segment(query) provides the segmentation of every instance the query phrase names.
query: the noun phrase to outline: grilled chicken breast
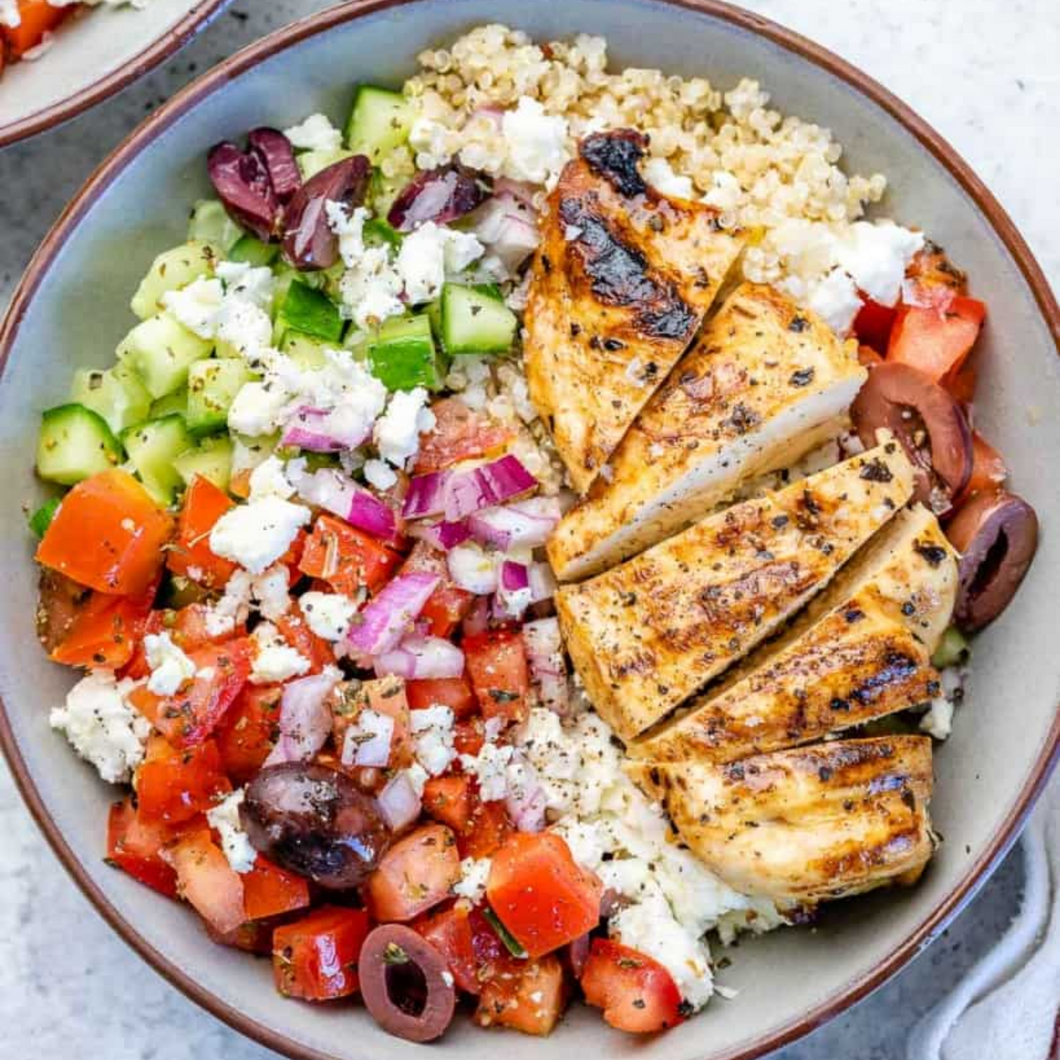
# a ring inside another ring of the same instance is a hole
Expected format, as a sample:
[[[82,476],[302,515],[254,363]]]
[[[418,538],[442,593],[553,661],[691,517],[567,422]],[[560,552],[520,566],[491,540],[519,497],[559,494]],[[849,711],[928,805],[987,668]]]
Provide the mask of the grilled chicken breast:
[[[912,468],[899,445],[891,442],[764,497],[739,504],[709,518],[614,569],[581,584],[561,587],[554,600],[569,651],[594,707],[627,742],[637,736],[768,637],[824,587],[846,560],[906,503],[912,491]]]
[[[855,557],[789,632],[757,650],[719,687],[692,701],[679,715],[628,746],[631,756],[665,762],[695,759],[724,762],[817,740],[828,734],[925,703],[939,694],[939,677],[929,658],[952,613],[957,583],[956,558],[933,514],[921,507],[900,512],[867,548],[866,558]]]
[[[550,197],[540,248],[534,259],[526,315],[525,363],[531,399],[548,426],[575,488],[584,494],[637,414],[688,346],[742,248],[742,239],[719,228],[717,211],[700,203],[668,198],[647,185],[637,169],[647,143],[641,134],[627,130],[590,135],[579,146],[579,158],[568,164]]]
[[[587,497],[564,516],[549,544],[549,557],[560,580],[578,579],[622,560],[699,518],[751,476],[789,464],[838,431],[841,420],[867,375],[856,357],[856,343],[841,343],[825,322],[770,287],[743,283],[733,291],[658,392],[651,398],[610,459],[608,479],[598,478]]]
[[[932,746],[929,736],[898,736],[873,739],[837,741],[755,756],[730,764],[632,762],[625,769],[646,792],[662,802],[684,842],[717,875],[738,892],[811,903],[862,893],[887,883],[914,883],[934,850],[927,807],[932,793]]]

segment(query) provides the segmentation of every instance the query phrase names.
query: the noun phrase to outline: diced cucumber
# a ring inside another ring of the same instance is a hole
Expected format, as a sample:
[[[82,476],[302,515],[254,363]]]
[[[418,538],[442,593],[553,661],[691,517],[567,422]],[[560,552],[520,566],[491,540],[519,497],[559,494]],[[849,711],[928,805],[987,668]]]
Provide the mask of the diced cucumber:
[[[43,538],[55,515],[62,501],[62,497],[53,497],[35,510],[28,520],[28,524],[31,531],[37,538]]]
[[[945,630],[931,659],[932,665],[939,669],[953,666],[966,661],[970,650],[968,642],[959,630],[954,626],[950,626]]]
[[[278,256],[280,249],[279,244],[265,243],[250,234],[241,237],[228,252],[228,259],[233,262],[246,263],[254,267],[261,267],[270,266]]]
[[[132,329],[119,346],[117,356],[134,368],[141,378],[152,398],[157,399],[183,387],[186,383],[189,365],[211,354],[213,344],[185,328],[170,314],[163,312],[147,319]]]
[[[201,475],[222,489],[227,490],[230,480],[232,467],[233,445],[232,439],[224,434],[204,439],[199,445],[180,454],[173,461],[174,467],[185,485],[189,485],[196,474]]]
[[[373,217],[365,220],[362,230],[362,240],[366,246],[386,245],[396,250],[400,248],[404,238],[403,234],[399,232],[381,217]]]
[[[132,311],[142,320],[163,310],[161,299],[165,293],[185,287],[198,278],[212,276],[215,263],[221,255],[219,248],[210,243],[194,240],[157,255],[147,274],[141,282],[131,302]]]
[[[123,431],[121,438],[130,459],[145,487],[155,500],[167,506],[172,503],[177,489],[181,484],[182,480],[174,465],[176,457],[193,447],[194,443],[186,428],[183,418],[174,414],[157,419],[149,420]]]
[[[356,90],[346,133],[347,146],[353,154],[365,154],[375,166],[389,152],[407,140],[416,112],[415,105],[401,93],[369,85],[360,85]]]
[[[373,172],[369,185],[367,196],[368,204],[376,215],[384,217],[388,214],[396,198],[407,185],[409,181],[409,175],[386,177],[378,167]]]
[[[227,254],[243,234],[243,229],[231,219],[221,202],[213,199],[198,201],[194,207],[189,221],[188,234],[189,240],[199,240],[213,244]]]
[[[36,461],[38,475],[44,479],[66,485],[72,485],[97,473],[108,470],[120,464],[123,458],[121,445],[102,416],[81,404],[71,403],[46,410],[43,414]]]
[[[186,420],[188,408],[188,391],[186,387],[153,401],[148,412],[144,419],[158,419],[175,413]]]
[[[188,430],[197,434],[205,433],[226,428],[228,411],[242,387],[253,378],[243,360],[234,358],[200,360],[189,367],[188,379],[188,400],[186,422]]]
[[[307,181],[324,169],[346,158],[352,157],[355,152],[345,149],[338,149],[334,150],[312,150],[300,153],[297,157],[297,161],[303,180]]]
[[[446,365],[433,340],[430,322],[425,313],[414,316],[390,318],[380,326],[369,345],[368,356],[372,372],[390,390],[409,390],[421,385],[433,390],[441,389],[446,372]]]
[[[442,342],[448,354],[480,354],[503,353],[511,349],[518,326],[517,317],[505,304],[496,289],[489,286],[476,287],[447,283],[443,289],[440,309]]]
[[[344,323],[337,307],[327,296],[298,280],[293,280],[279,309],[278,321],[285,329],[289,328],[328,342],[337,342],[341,339]]]
[[[113,432],[117,434],[127,427],[148,417],[152,398],[136,372],[126,364],[121,362],[106,370],[80,369],[75,372],[71,392],[71,400],[96,412],[104,418]]]
[[[285,333],[281,345],[281,351],[287,354],[300,368],[313,370],[322,368],[326,362],[325,350],[327,345],[318,339],[295,330],[290,330]]]

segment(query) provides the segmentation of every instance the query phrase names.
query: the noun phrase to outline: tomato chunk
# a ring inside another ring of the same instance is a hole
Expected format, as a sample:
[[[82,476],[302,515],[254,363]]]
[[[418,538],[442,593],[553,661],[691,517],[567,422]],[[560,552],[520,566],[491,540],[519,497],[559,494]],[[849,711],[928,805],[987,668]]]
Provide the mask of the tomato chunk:
[[[465,830],[458,835],[458,847],[461,858],[468,857],[479,858],[490,857],[502,846],[514,828],[503,802],[497,801],[483,803],[476,794],[470,819]]]
[[[257,773],[270,753],[279,736],[279,719],[282,687],[278,685],[258,686],[247,684],[221,720],[215,734],[225,773],[237,784],[246,784]]]
[[[178,519],[176,539],[166,558],[168,568],[175,574],[186,577],[208,588],[217,589],[223,587],[237,568],[234,562],[216,555],[209,546],[209,535],[217,520],[235,505],[224,491],[204,477],[196,475],[186,490],[181,511]]]
[[[169,515],[155,504],[141,484],[124,470],[114,469],[99,473],[77,484],[67,493],[39,545],[36,557],[41,564],[56,570],[77,582],[104,593],[125,596],[136,596],[147,591],[160,572],[164,559],[163,548],[171,535],[172,521]]]
[[[146,629],[158,583],[152,583],[145,592],[136,597],[114,596],[95,591],[81,607],[72,626],[60,644],[51,654],[53,661],[67,665],[91,668],[100,667],[120,669],[130,661]]]
[[[451,397],[432,403],[431,410],[435,418],[435,426],[421,437],[420,446],[414,465],[414,473],[421,474],[445,469],[460,461],[500,453],[515,436],[512,430],[472,410],[459,398]]]
[[[129,798],[112,805],[109,813],[108,826],[107,860],[147,886],[171,898],[177,898],[177,876],[171,865],[161,857],[162,848],[174,838],[175,830],[163,824],[143,820]]]
[[[352,597],[363,587],[374,593],[386,583],[402,561],[401,555],[369,535],[330,515],[321,515],[317,519],[312,531],[305,541],[298,568],[304,574],[326,581],[335,591]]]
[[[406,692],[410,708],[414,710],[439,705],[449,707],[457,719],[465,719],[477,711],[477,701],[469,680],[465,676],[455,678],[444,678],[411,680],[406,683]]]
[[[588,960],[582,974],[581,983],[587,1002],[602,1009],[605,1021],[616,1029],[634,1033],[652,1033],[683,1023],[680,993],[669,971],[653,959],[635,950],[608,939],[597,938],[593,940]]]
[[[392,719],[394,724],[390,744],[389,767],[394,769],[407,768],[413,762],[413,747],[410,724],[410,716],[404,680],[394,675],[363,682],[357,690],[335,705],[334,732],[335,744],[341,756],[346,731],[365,709]]]
[[[69,13],[70,8],[50,5],[46,0],[18,0],[20,23],[17,27],[2,27],[2,34],[9,44],[14,57],[20,57],[26,52],[42,43],[46,33],[54,29]]]
[[[453,832],[441,824],[428,824],[420,827],[394,844],[383,856],[376,871],[369,878],[366,890],[366,900],[374,919],[380,922],[409,921],[448,898],[452,887],[460,878],[460,857]]]
[[[307,907],[311,901],[308,880],[283,869],[259,854],[251,871],[242,875],[245,915],[248,920],[256,920],[278,915]]]
[[[530,1035],[547,1036],[556,1025],[566,1006],[570,993],[567,977],[561,962],[555,955],[547,955],[537,960],[514,962],[506,969],[484,983],[474,1019],[481,1026],[506,1026]]]
[[[184,822],[210,809],[218,798],[233,790],[224,772],[220,754],[214,741],[208,740],[194,747],[182,751],[172,747],[160,735],[149,738],[145,760],[137,772],[135,780],[139,814],[143,821],[175,823]]]
[[[293,610],[277,620],[275,624],[283,639],[301,655],[310,660],[310,674],[320,674],[326,666],[335,665],[335,654],[331,644],[313,633],[303,618]]]
[[[539,834],[517,833],[511,834],[493,857],[487,887],[487,897],[490,905],[505,927],[532,958],[540,957],[585,934],[599,924],[603,885],[594,874],[576,864],[564,839],[545,831]]]
[[[475,595],[458,587],[452,582],[444,553],[423,541],[418,541],[401,568],[401,573],[424,572],[438,575],[442,579],[424,605],[420,613],[419,620],[426,623],[429,635],[447,638],[451,636],[471,608]]]
[[[513,722],[524,721],[529,712],[528,694],[530,687],[528,664],[523,639],[518,631],[500,630],[465,636],[461,645],[465,654],[466,666],[481,712],[485,718],[499,717]]]
[[[176,872],[180,893],[216,932],[223,935],[236,930],[245,920],[243,883],[240,875],[232,869],[220,847],[213,841],[209,828],[204,827],[187,833],[166,849],[165,856]]]
[[[480,993],[479,961],[476,955],[475,941],[470,916],[471,911],[466,903],[458,902],[447,907],[433,910],[410,925],[438,950],[446,960],[459,990],[476,995]]]
[[[208,645],[221,643],[234,637],[241,637],[245,635],[245,624],[238,624],[233,629],[222,632],[211,632],[207,622],[207,617],[210,612],[207,605],[200,603],[192,603],[171,614],[168,620],[172,638],[176,644],[186,652],[191,653]]]
[[[944,306],[901,305],[898,310],[887,350],[887,362],[907,364],[923,372],[934,382],[944,384],[957,373],[976,341],[986,315],[985,303],[967,297],[955,296]]]
[[[853,331],[859,342],[881,355],[886,352],[896,313],[896,307],[883,305],[862,294],[863,305],[854,320]]]
[[[454,735],[454,747],[458,754],[466,754],[474,757],[478,755],[485,742],[485,729],[484,720],[480,715],[455,721],[453,729]]]
[[[273,936],[273,968],[277,989],[282,995],[309,1001],[324,1001],[351,995],[357,991],[359,985],[357,966],[361,948],[369,930],[369,918],[364,910],[325,906],[292,923],[276,927]]]
[[[251,653],[250,642],[244,639],[200,649],[189,656],[196,668],[196,674],[186,686],[172,695],[162,696],[153,693],[145,686],[139,686],[130,693],[129,700],[161,733],[175,748],[185,748],[200,744],[210,736],[245,684],[249,675]]]
[[[1008,476],[1008,469],[1001,455],[977,432],[973,432],[973,466],[972,475],[964,491],[965,496],[970,496],[975,493],[995,488],[1004,482]]]
[[[430,816],[436,820],[451,827],[457,833],[465,832],[469,827],[474,807],[473,781],[470,776],[458,774],[430,778],[425,783],[422,799],[423,809]]]

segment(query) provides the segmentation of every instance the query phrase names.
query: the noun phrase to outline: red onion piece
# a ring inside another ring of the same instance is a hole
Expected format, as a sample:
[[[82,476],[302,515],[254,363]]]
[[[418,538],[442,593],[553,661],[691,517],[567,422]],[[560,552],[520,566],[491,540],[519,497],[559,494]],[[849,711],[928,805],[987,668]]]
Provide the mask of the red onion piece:
[[[263,126],[252,131],[248,135],[249,151],[258,157],[267,170],[275,194],[280,203],[286,204],[302,185],[301,174],[296,161],[293,147],[287,137],[281,131]]]
[[[567,955],[575,978],[580,979],[588,961],[591,945],[591,935],[587,933],[576,939],[568,945]]]
[[[397,646],[419,615],[426,602],[441,580],[437,574],[413,572],[399,575],[390,581],[368,604],[359,616],[360,622],[352,626],[347,638],[354,650],[365,656],[377,656],[390,651]]]
[[[527,654],[532,680],[537,686],[542,705],[563,717],[570,713],[570,691],[561,635],[558,621],[554,616],[525,623],[522,628],[522,635]]]
[[[371,173],[371,164],[365,156],[358,155],[337,162],[316,174],[299,189],[292,199],[287,210],[286,229],[283,241],[283,256],[290,264],[301,271],[312,271],[330,268],[339,258],[338,240],[329,223],[326,208],[328,202],[338,203],[350,209],[363,204]]]
[[[397,525],[394,511],[369,491],[355,486],[348,511],[344,517],[350,524],[380,539],[387,540],[394,538],[397,532]]]
[[[561,513],[558,498],[536,497],[502,507],[486,509],[472,514],[468,521],[471,533],[480,542],[493,545],[503,551],[516,546],[535,548],[543,546],[560,519]]]
[[[531,595],[531,603],[539,603],[552,598],[555,594],[557,586],[553,573],[547,563],[539,562],[530,565],[528,572]]]
[[[395,675],[410,680],[453,678],[460,677],[464,670],[465,663],[463,651],[443,638],[413,634],[404,638],[396,648],[377,657],[374,665],[377,676]]]
[[[448,551],[454,547],[467,541],[471,536],[471,531],[466,521],[454,522],[441,521],[434,524],[420,524],[410,528],[408,532],[410,536],[425,541],[441,551]]]
[[[207,171],[216,192],[229,215],[240,225],[265,242],[276,239],[282,224],[282,208],[274,191],[265,162],[257,155],[244,152],[234,143],[227,141],[214,145],[207,157]]]
[[[280,706],[279,726],[280,734],[278,741],[265,761],[264,766],[308,760],[323,746],[332,730],[332,712],[325,701],[339,679],[338,671],[307,676],[290,682],[284,688]]]
[[[410,480],[403,507],[403,514],[406,519],[414,519],[441,514],[445,506],[445,485],[449,472],[437,471],[414,476]]]
[[[372,710],[364,710],[358,717],[356,724],[347,729],[341,752],[341,762],[347,766],[370,767],[382,768],[389,764],[395,723],[392,717],[380,714]]]
[[[505,800],[506,809],[517,830],[521,832],[539,832],[544,829],[546,821],[547,795],[532,766],[525,764],[525,768],[517,770],[515,783],[510,785],[508,794]]]
[[[396,198],[388,214],[388,222],[399,231],[407,233],[427,221],[444,224],[463,216],[478,207],[490,194],[489,186],[480,175],[464,166],[450,164],[432,170],[419,172]]]
[[[537,487],[537,481],[534,477],[513,454],[508,454],[497,460],[472,470],[451,472],[445,482],[444,491],[444,511],[447,521],[457,521],[481,509],[497,505]]]
[[[287,425],[281,439],[281,445],[294,446],[310,452],[328,453],[354,449],[363,444],[372,435],[370,430],[348,431],[329,410],[304,407],[298,409]]]
[[[354,526],[383,540],[392,540],[397,534],[397,520],[393,511],[373,494],[359,486],[335,468],[323,468],[311,473],[296,474],[288,473],[301,498],[311,504],[324,509],[342,518]]]
[[[421,809],[421,800],[406,771],[400,771],[390,780],[377,797],[377,808],[383,820],[392,831],[398,831],[413,823],[418,819]]]
[[[499,259],[509,273],[514,274],[536,249],[540,240],[537,215],[528,201],[511,191],[505,191],[496,195],[477,210],[471,218],[470,230],[486,248],[487,254]]]

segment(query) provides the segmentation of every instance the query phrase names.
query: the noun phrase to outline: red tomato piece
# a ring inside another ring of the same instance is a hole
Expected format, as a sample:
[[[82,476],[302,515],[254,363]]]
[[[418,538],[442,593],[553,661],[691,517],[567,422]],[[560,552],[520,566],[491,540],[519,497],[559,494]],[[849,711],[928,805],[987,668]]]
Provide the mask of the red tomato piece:
[[[456,721],[453,727],[454,737],[454,747],[458,754],[465,754],[476,757],[485,743],[485,733],[484,720],[480,715]]]
[[[256,921],[248,920],[233,930],[225,933],[218,932],[206,921],[206,934],[217,944],[231,947],[260,956],[272,956],[272,937],[275,924],[268,920]]]
[[[334,591],[353,597],[363,587],[374,593],[390,579],[402,560],[401,555],[369,535],[330,515],[320,515],[306,540],[299,562],[299,569],[303,574],[326,581]]]
[[[500,717],[513,722],[524,721],[529,712],[528,694],[530,687],[528,664],[523,639],[517,630],[496,630],[464,637],[461,645],[465,655],[467,673],[471,681],[481,712],[485,718]]]
[[[177,898],[177,878],[173,867],[161,857],[162,848],[175,837],[175,830],[161,823],[143,821],[129,797],[112,805],[109,813],[108,826],[107,860],[143,884],[171,898]]]
[[[466,903],[458,902],[444,908],[433,910],[410,925],[438,950],[446,960],[458,989],[477,996],[482,988],[479,976],[480,963],[476,953],[475,940],[470,917],[471,911]]]
[[[570,995],[568,980],[562,964],[555,955],[547,955],[537,960],[512,962],[507,968],[483,984],[479,1003],[474,1016],[475,1022],[482,1026],[505,1026],[534,1036],[546,1036],[554,1029],[564,1010]]]
[[[602,1009],[605,1021],[616,1029],[634,1033],[652,1033],[675,1026],[684,1020],[681,1009],[682,997],[669,971],[655,960],[635,950],[608,939],[596,938],[592,943],[589,957],[580,980],[587,1002]]]
[[[490,857],[502,846],[514,828],[503,802],[497,801],[484,803],[476,797],[470,820],[466,829],[458,837],[458,847],[461,858],[468,857],[479,858]]]
[[[50,654],[53,661],[67,665],[91,668],[100,667],[119,669],[127,665],[134,655],[147,626],[157,588],[157,581],[137,597],[113,596],[95,591],[81,608],[73,625],[58,647]]]
[[[887,362],[907,364],[923,372],[934,382],[944,384],[956,374],[972,349],[985,319],[986,309],[985,303],[957,295],[944,307],[905,305],[899,306],[887,351]]]
[[[273,936],[273,968],[277,989],[282,995],[309,1001],[324,1001],[351,995],[357,991],[359,985],[357,966],[361,948],[369,930],[369,918],[364,910],[325,906],[292,923],[276,927]]]
[[[336,705],[334,721],[334,740],[341,756],[346,730],[357,718],[363,710],[368,709],[392,719],[394,723],[390,748],[389,767],[395,769],[405,768],[411,765],[413,760],[413,746],[411,734],[409,709],[403,678],[388,676],[363,682],[358,690]]]
[[[419,617],[420,621],[426,622],[429,635],[447,638],[452,635],[468,612],[474,601],[474,595],[456,586],[451,580],[445,554],[424,541],[417,541],[401,569],[401,573],[422,572],[440,575],[441,581],[425,603]]]
[[[854,321],[853,332],[860,344],[867,346],[882,356],[887,350],[891,331],[896,313],[896,307],[883,305],[862,294],[863,304]]]
[[[275,624],[283,639],[301,655],[310,661],[309,674],[320,674],[326,666],[335,664],[335,653],[330,643],[313,633],[301,615],[292,610],[277,620]]]
[[[565,841],[554,833],[544,832],[539,834],[513,833],[493,856],[487,887],[489,904],[505,927],[533,959],[549,953],[595,928],[599,922],[603,887],[598,877],[576,864]]]
[[[278,685],[258,686],[247,684],[220,721],[215,736],[225,772],[236,784],[244,784],[250,781],[262,766],[279,737],[279,719],[282,687]]]
[[[311,901],[308,881],[304,878],[281,868],[259,854],[251,871],[242,875],[244,891],[244,904],[246,919],[254,921],[308,907]]]
[[[1008,478],[1008,470],[1002,457],[978,432],[973,432],[973,468],[972,475],[964,491],[964,496],[968,497],[975,493],[995,488],[1003,483]]]
[[[220,847],[214,842],[208,827],[188,832],[166,849],[165,856],[175,870],[178,880],[179,892],[217,933],[224,935],[239,928],[245,920],[243,883],[240,875],[232,869]]]
[[[104,593],[123,596],[140,596],[156,581],[164,560],[163,546],[168,542],[172,531],[172,519],[150,497],[140,483],[124,470],[114,469],[97,474],[75,485],[66,495],[38,547],[36,558],[42,565],[56,570],[77,582]]]
[[[366,889],[366,901],[374,919],[380,922],[411,921],[427,910],[449,898],[451,888],[461,877],[460,860],[455,837],[450,829],[440,824],[428,824],[418,828],[392,845],[383,856],[376,871],[369,877]]]
[[[424,679],[406,681],[406,693],[410,708],[414,710],[439,705],[449,707],[457,719],[465,719],[477,711],[477,702],[471,684],[465,676],[456,678]]]
[[[512,430],[470,409],[460,398],[453,397],[434,402],[430,408],[435,417],[435,426],[421,437],[420,446],[414,465],[414,473],[419,474],[443,470],[463,460],[478,458],[500,453],[515,436]]]
[[[219,797],[229,793],[233,788],[224,773],[220,754],[214,741],[208,740],[194,747],[184,750],[175,749],[160,736],[152,736],[148,743],[145,760],[137,771],[135,781],[140,819],[151,822],[181,823],[209,810]]]
[[[193,603],[170,615],[169,626],[174,643],[187,653],[191,653],[209,645],[222,643],[234,637],[239,638],[245,636],[245,625],[239,624],[233,630],[218,634],[211,633],[207,624],[208,606],[201,603]]]
[[[10,46],[12,55],[17,58],[43,42],[45,33],[50,32],[64,19],[72,8],[53,6],[45,0],[18,0],[20,23],[17,27],[2,27],[2,34]]]
[[[475,803],[472,777],[461,774],[445,776],[433,777],[425,782],[422,800],[423,809],[432,818],[450,827],[459,834],[468,831]]]
[[[129,701],[158,729],[171,745],[177,748],[186,748],[200,744],[210,736],[245,684],[250,672],[251,648],[248,640],[233,640],[220,645],[206,647],[190,654],[189,658],[195,665],[197,673],[186,686],[173,695],[159,697],[145,686],[136,687],[129,695]]]
[[[180,575],[211,589],[222,589],[237,568],[234,562],[216,555],[209,546],[209,537],[214,524],[235,505],[227,493],[202,476],[196,475],[185,492],[182,509],[178,520],[176,540],[166,559],[167,566],[175,574]]]

